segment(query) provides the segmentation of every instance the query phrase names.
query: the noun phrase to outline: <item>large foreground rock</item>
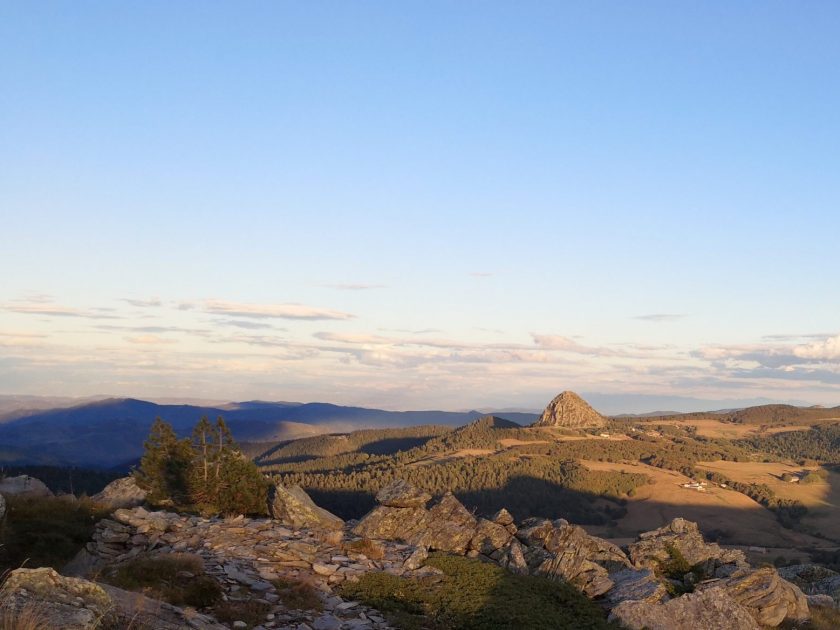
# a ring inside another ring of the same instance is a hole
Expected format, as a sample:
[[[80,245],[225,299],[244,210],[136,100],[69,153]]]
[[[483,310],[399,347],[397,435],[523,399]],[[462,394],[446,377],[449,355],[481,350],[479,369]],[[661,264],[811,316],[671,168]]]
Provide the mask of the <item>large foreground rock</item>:
[[[604,601],[609,607],[613,607],[625,601],[639,601],[649,603],[656,603],[666,599],[667,589],[664,583],[649,569],[638,570],[632,569],[625,569],[608,575],[614,586],[607,593]]]
[[[737,568],[744,568],[748,566],[743,552],[739,550],[727,550],[714,543],[706,543],[696,523],[680,518],[675,518],[668,524],[656,530],[640,534],[638,541],[629,546],[630,559],[636,566],[654,568],[669,561],[671,557],[670,549],[676,549],[692,567],[706,562],[705,572],[712,576],[716,569],[724,565],[733,565]]]
[[[380,490],[375,497],[377,502],[388,507],[398,507],[402,508],[411,507],[425,507],[432,497],[430,494],[416,487],[401,479],[395,479]]]
[[[423,507],[393,507],[385,505],[378,506],[364,517],[353,530],[354,535],[381,540],[400,540],[412,545],[425,547],[434,550],[445,551],[462,554],[466,552],[474,538],[478,535],[478,523],[474,516],[451,493],[447,493],[442,499],[429,510]]]
[[[807,598],[797,586],[781,578],[774,567],[765,567],[757,570],[741,570],[726,579],[716,580],[701,585],[697,590],[723,590],[734,600],[747,609],[761,626],[776,627],[786,620],[796,623],[802,622],[810,618]]]
[[[138,487],[134,478],[129,476],[115,480],[110,483],[100,492],[90,497],[95,501],[113,508],[129,508],[139,506],[145,503],[147,492]]]
[[[40,630],[91,630],[105,628],[154,628],[158,630],[177,630],[187,628],[203,630],[220,630],[225,627],[203,615],[187,612],[177,607],[116,588],[97,584],[83,579],[63,576],[49,568],[35,569],[18,569],[11,572],[0,590],[0,619],[5,615],[9,615],[12,628],[16,627],[15,620],[19,621],[27,615],[31,618],[31,627]]]
[[[26,475],[11,477],[7,477],[0,479],[0,494],[33,497],[49,497],[54,496],[52,492],[43,482],[36,478]]]
[[[747,609],[732,599],[724,589],[714,588],[698,593],[687,594],[663,603],[654,603],[632,600],[622,602],[612,609],[609,620],[617,622],[629,630],[760,630],[760,626]]]
[[[610,590],[614,584],[609,576],[610,572],[631,568],[631,563],[621,549],[605,540],[590,535],[584,530],[561,519],[554,522],[544,519],[528,519],[515,535],[528,546],[524,554],[531,573],[569,582],[590,597],[597,597]]]
[[[820,565],[814,564],[801,564],[781,568],[777,571],[782,577],[800,587],[805,594],[812,596],[827,596],[832,599],[834,605],[840,607],[840,574]]]
[[[316,505],[305,491],[297,485],[287,487],[277,484],[271,488],[269,495],[269,511],[272,517],[286,525],[297,528],[316,528],[337,530],[343,528],[344,522],[341,518]]]

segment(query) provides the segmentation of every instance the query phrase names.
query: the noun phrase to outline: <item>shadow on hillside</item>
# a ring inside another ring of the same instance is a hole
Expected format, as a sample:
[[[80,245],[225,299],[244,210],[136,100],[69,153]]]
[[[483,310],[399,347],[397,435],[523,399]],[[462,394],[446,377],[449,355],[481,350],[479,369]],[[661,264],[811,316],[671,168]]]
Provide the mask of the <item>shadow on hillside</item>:
[[[403,451],[407,451],[424,445],[436,436],[423,436],[419,437],[407,437],[387,438],[368,443],[359,448],[359,451],[371,455],[391,455]]]
[[[645,524],[635,527],[623,518],[627,515],[627,500],[610,498],[594,493],[569,489],[543,479],[527,476],[519,476],[511,479],[501,487],[481,490],[455,491],[455,495],[465,506],[477,515],[489,517],[502,508],[509,510],[518,523],[528,517],[565,518],[571,523],[595,528],[599,535],[607,537],[635,537],[638,533],[662,527],[676,517],[681,516],[697,523],[707,540],[725,544],[758,545],[770,547],[836,547],[836,542],[826,539],[822,545],[814,538],[804,538],[800,532],[782,527],[771,511],[758,505],[751,509],[696,505],[680,505],[649,500],[634,504],[637,515],[646,515]],[[305,488],[316,503],[347,520],[361,518],[376,506],[374,492]]]

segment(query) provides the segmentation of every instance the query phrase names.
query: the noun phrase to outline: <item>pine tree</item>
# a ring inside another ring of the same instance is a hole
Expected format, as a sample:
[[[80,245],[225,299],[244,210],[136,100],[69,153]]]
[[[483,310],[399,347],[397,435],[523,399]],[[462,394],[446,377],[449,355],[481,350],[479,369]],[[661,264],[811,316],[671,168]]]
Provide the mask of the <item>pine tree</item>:
[[[215,501],[217,481],[212,472],[215,468],[215,463],[217,455],[214,445],[215,430],[205,415],[193,429],[191,446],[193,453],[192,464],[189,477],[189,488],[192,503],[199,506],[210,507]]]
[[[169,503],[182,504],[188,497],[188,478],[192,461],[192,456],[188,440],[179,440],[172,426],[158,417],[152,425],[148,439],[144,444],[145,451],[138,469],[134,471],[134,476],[139,486],[148,492],[147,500],[153,505]]]

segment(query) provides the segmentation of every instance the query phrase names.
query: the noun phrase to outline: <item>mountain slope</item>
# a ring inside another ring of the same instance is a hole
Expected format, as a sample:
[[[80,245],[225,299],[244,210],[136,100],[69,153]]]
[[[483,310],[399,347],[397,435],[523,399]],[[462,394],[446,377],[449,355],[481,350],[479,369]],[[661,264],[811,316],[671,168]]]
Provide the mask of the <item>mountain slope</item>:
[[[188,405],[159,404],[135,399],[107,399],[66,408],[33,411],[0,425],[0,463],[70,464],[103,467],[111,467],[141,456],[143,442],[154,419],[159,416],[171,423],[179,435],[186,436],[202,416],[225,417],[237,441],[276,442],[320,433],[341,432],[364,428],[401,427],[423,424],[463,425],[482,416],[480,412],[407,411],[401,412],[342,406],[324,403],[276,403],[257,401],[227,404],[219,407]],[[510,414],[532,422],[534,416],[530,414]]]

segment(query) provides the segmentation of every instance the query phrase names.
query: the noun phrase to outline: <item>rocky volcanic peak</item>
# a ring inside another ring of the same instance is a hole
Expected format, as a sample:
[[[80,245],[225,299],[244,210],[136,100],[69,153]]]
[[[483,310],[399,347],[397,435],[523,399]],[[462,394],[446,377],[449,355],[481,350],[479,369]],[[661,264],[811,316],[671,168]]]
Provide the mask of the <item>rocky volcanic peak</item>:
[[[552,400],[543,412],[539,419],[532,426],[566,427],[573,428],[597,427],[606,425],[606,419],[592,408],[588,403],[572,391],[564,391]]]

